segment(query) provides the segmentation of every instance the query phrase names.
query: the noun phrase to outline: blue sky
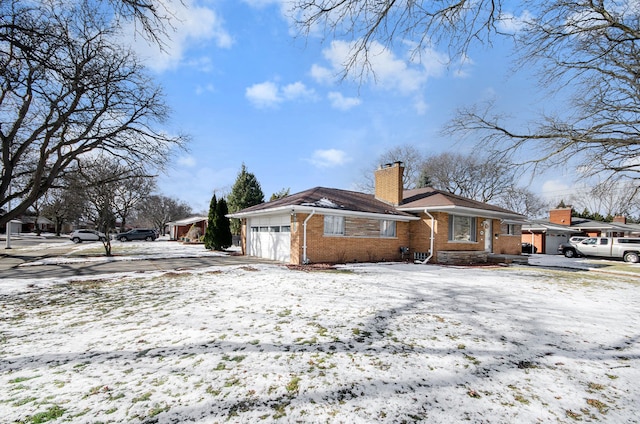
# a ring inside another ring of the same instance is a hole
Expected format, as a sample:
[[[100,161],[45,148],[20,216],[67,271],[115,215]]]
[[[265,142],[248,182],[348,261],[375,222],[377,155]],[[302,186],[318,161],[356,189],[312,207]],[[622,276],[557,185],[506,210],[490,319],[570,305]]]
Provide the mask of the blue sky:
[[[377,80],[338,80],[339,64],[344,58],[348,40],[297,37],[285,13],[286,0],[187,0],[188,9],[176,8],[175,30],[163,54],[139,38],[130,38],[165,91],[167,102],[173,112],[167,130],[191,135],[188,152],[176,152],[168,159],[168,171],[159,178],[159,192],[186,201],[198,212],[206,211],[213,191],[222,196],[229,192],[243,163],[257,178],[267,199],[275,192],[287,187],[293,193],[317,186],[353,189],[381,154],[398,145],[412,144],[426,154],[477,149],[472,141],[453,140],[440,135],[440,130],[457,108],[495,97],[506,110],[528,112],[537,92],[531,75],[510,73],[512,51],[499,43],[490,48],[476,47],[465,60],[449,64],[445,49],[429,51],[422,63],[411,63],[407,51],[390,51],[381,48],[374,62]],[[555,174],[537,179],[531,188],[541,194],[560,195],[567,190],[569,175]]]

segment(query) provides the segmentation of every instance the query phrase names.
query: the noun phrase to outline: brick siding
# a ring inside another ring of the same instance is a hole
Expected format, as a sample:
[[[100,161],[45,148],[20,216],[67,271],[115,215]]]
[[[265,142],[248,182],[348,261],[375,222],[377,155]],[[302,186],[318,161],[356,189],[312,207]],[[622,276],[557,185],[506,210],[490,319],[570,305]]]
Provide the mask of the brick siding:
[[[572,208],[559,208],[557,209],[550,210],[550,215],[549,222],[555,224],[569,226],[571,225],[571,216]]]
[[[403,196],[403,177],[404,167],[399,163],[395,163],[393,164],[376,170],[374,175],[375,181],[375,195],[376,199],[398,206],[402,202]]]
[[[419,221],[396,222],[396,237],[380,237],[380,220],[356,217],[345,217],[345,236],[324,236],[324,214],[314,214],[307,223],[307,258],[312,263],[335,263],[397,261],[413,257],[414,252],[428,252],[430,248],[431,220],[426,214],[421,214]],[[438,251],[481,252],[485,249],[485,236],[493,237],[493,253],[517,255],[521,253],[521,234],[518,226],[514,235],[506,235],[506,227],[497,220],[493,220],[493,229],[499,229],[497,238],[492,234],[479,234],[485,231],[481,224],[484,219],[476,217],[476,242],[449,242],[448,237],[449,214],[445,213],[432,213],[435,219],[434,248],[435,252],[430,262],[438,262]],[[298,213],[292,222],[291,229],[291,243],[290,264],[302,264],[304,260],[304,221],[310,215]],[[243,220],[242,235],[242,250],[246,255],[246,220]],[[410,247],[409,256],[403,258],[400,247]]]
[[[307,224],[307,257],[311,263],[338,263],[361,262],[397,261],[402,259],[400,248],[409,246],[409,222],[396,222],[396,237],[380,237],[380,220],[351,217],[345,218],[345,236],[324,236],[324,215],[316,214],[311,217]],[[303,262],[303,254],[304,233],[303,222],[309,216],[304,214],[297,214],[297,224],[292,227],[291,263],[298,264]]]

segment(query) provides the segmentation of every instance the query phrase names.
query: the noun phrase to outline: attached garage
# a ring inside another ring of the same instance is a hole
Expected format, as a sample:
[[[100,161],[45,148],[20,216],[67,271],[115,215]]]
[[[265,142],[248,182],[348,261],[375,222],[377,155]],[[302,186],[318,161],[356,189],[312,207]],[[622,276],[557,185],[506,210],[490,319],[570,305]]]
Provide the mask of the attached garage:
[[[253,256],[280,261],[288,263],[290,261],[291,241],[291,218],[290,214],[282,215],[266,216],[249,218],[247,222],[248,233],[247,240],[247,252],[249,256]]]

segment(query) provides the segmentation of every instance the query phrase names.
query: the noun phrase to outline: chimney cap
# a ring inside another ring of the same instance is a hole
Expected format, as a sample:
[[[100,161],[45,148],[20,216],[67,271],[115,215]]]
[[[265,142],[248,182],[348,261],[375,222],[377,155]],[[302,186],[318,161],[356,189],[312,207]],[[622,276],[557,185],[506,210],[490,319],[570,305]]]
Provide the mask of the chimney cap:
[[[397,160],[399,161],[384,163],[386,164],[381,164],[379,169],[392,168],[390,167],[404,166],[404,162]]]

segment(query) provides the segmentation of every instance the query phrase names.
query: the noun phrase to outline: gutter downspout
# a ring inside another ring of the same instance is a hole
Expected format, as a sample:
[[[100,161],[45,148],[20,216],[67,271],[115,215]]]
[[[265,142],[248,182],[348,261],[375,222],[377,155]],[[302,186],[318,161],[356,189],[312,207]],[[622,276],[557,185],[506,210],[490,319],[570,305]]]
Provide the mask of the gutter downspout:
[[[425,264],[433,257],[434,241],[435,236],[434,234],[435,218],[429,213],[427,209],[425,209],[424,212],[431,220],[431,226],[430,243],[430,247],[429,256],[423,261],[418,261],[418,263]]]
[[[307,251],[307,223],[310,219],[315,213],[317,211],[313,210],[312,210],[310,215],[304,220],[303,225],[303,264],[308,264]]]

